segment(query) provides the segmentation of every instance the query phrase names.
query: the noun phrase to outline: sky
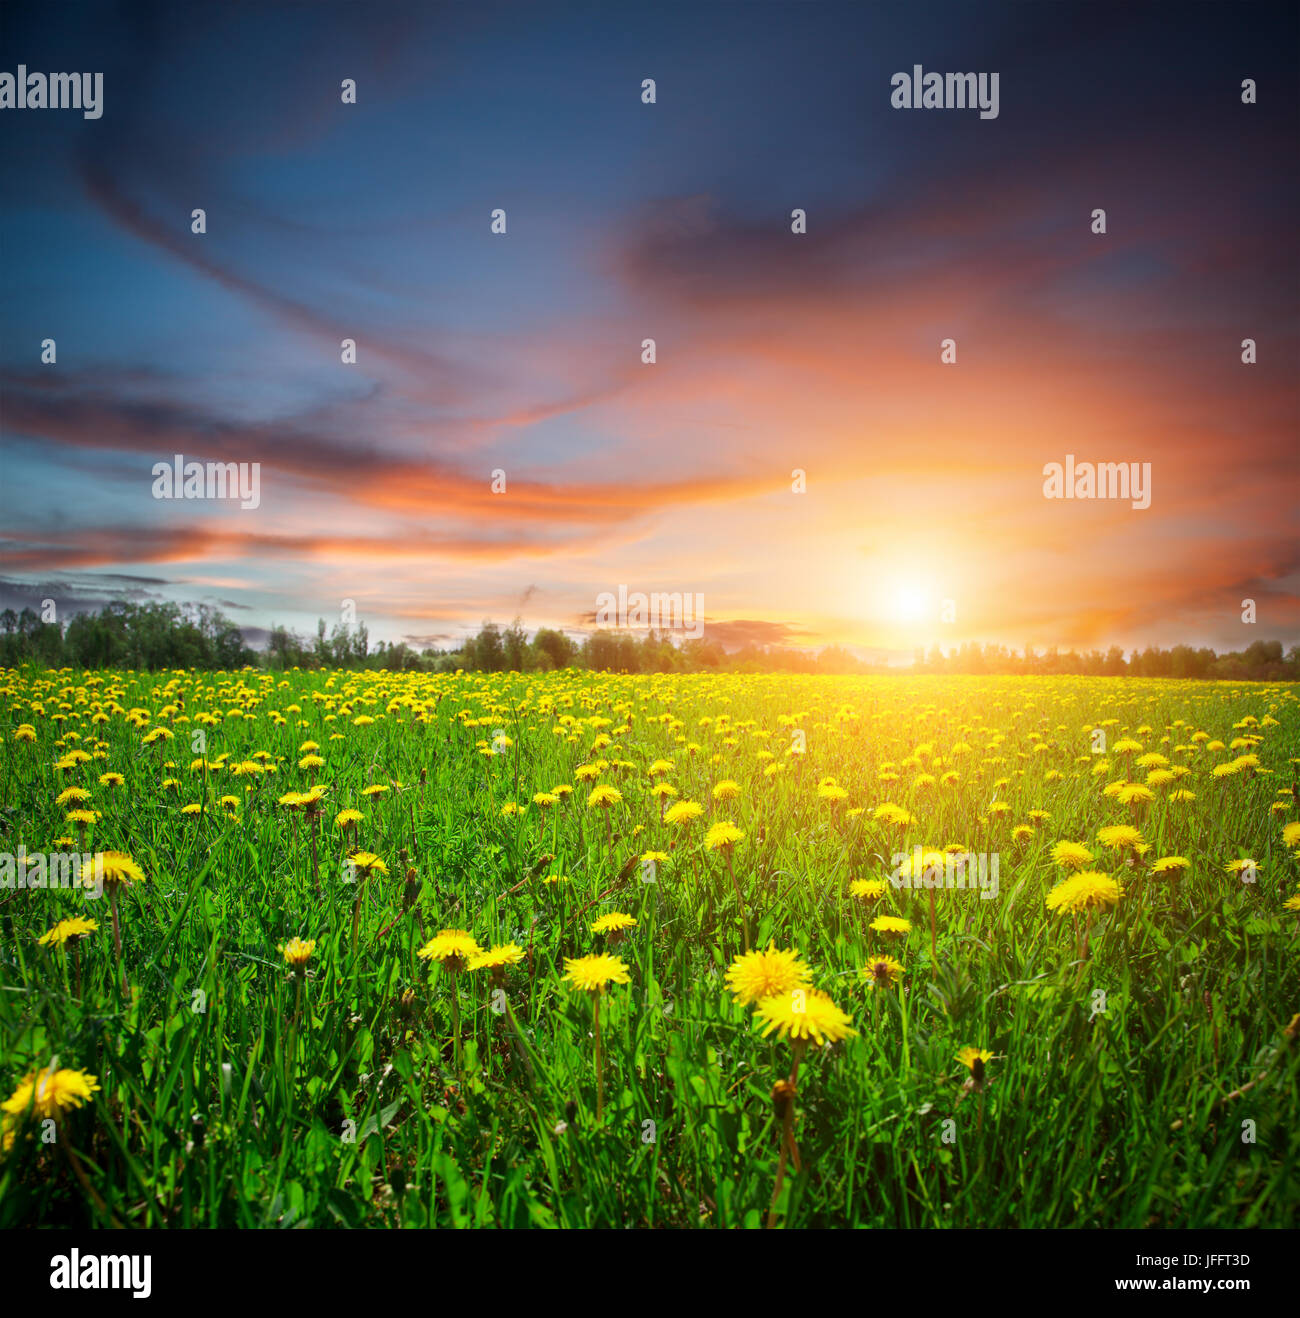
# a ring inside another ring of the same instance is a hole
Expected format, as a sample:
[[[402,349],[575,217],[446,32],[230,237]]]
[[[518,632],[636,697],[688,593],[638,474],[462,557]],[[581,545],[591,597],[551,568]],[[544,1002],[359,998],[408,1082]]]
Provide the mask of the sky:
[[[447,649],[487,618],[584,630],[605,592],[688,592],[700,598],[707,636],[726,644],[845,645],[873,658],[974,641],[1084,649],[1185,642],[1236,650],[1257,639],[1300,640],[1297,450],[1300,437],[1300,32],[1295,5],[835,4],[229,6],[9,3],[0,12],[0,71],[103,72],[102,112],[0,108],[0,606],[82,610],[115,599],[216,603],[256,641],[273,622],[312,632],[351,601],[373,637]],[[894,74],[922,71],[998,73],[999,113],[891,106]],[[155,498],[155,465],[185,461],[258,463],[260,502]],[[1150,503],[1045,497],[1044,467],[1074,461],[1149,464]]]

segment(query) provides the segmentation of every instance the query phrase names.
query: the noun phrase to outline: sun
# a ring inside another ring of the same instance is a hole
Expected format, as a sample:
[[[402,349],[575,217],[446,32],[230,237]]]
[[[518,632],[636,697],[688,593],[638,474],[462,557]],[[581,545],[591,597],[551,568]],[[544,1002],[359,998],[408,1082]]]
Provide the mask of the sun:
[[[925,617],[928,609],[928,594],[923,588],[912,583],[900,583],[895,587],[894,594],[893,611],[898,621],[905,622],[916,622]]]

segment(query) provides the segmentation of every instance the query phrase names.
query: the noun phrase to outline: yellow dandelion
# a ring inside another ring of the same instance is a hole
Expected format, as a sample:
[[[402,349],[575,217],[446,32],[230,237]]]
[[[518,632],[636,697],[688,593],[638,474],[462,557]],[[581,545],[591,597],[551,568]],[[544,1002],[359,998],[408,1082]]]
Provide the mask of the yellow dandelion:
[[[904,918],[886,915],[882,915],[873,920],[869,926],[871,930],[884,935],[893,936],[906,936],[910,931],[912,926],[910,921]]]
[[[1049,910],[1073,914],[1104,910],[1114,907],[1122,895],[1122,890],[1117,880],[1095,871],[1082,871],[1064,880],[1050,891],[1045,898],[1045,904]]]
[[[279,946],[279,950],[286,964],[299,971],[303,969],[315,950],[316,941],[295,937]]]
[[[861,978],[866,980],[868,988],[890,987],[897,983],[899,977],[906,972],[904,966],[892,956],[881,954],[869,959],[859,972]]]
[[[488,969],[497,970],[516,964],[522,960],[525,954],[523,949],[511,941],[502,945],[496,945],[486,951],[482,951],[470,958],[469,965],[470,970]]]
[[[96,921],[80,917],[72,917],[60,921],[40,937],[38,941],[39,945],[61,947],[75,939],[87,936],[97,930],[99,926]]]
[[[621,959],[608,954],[595,954],[579,958],[566,958],[564,979],[580,991],[601,993],[610,983],[624,985],[631,983],[629,969]]]
[[[772,997],[809,984],[811,980],[811,970],[800,958],[799,951],[777,949],[773,940],[767,950],[758,950],[738,955],[727,971],[725,979],[729,990],[738,1003],[743,1006],[767,997]]]
[[[437,961],[445,968],[453,971],[463,969],[477,956],[482,954],[482,949],[467,931],[452,929],[445,929],[418,951],[418,956],[423,959]]]
[[[849,892],[851,896],[868,903],[878,901],[887,893],[888,883],[884,880],[857,879],[850,881]]]
[[[1152,875],[1167,876],[1177,878],[1183,872],[1190,868],[1191,862],[1186,858],[1179,856],[1166,856],[1155,861],[1151,867]]]
[[[631,915],[619,912],[611,912],[599,918],[589,926],[592,932],[598,934],[605,934],[625,931],[636,926],[639,922]]]
[[[689,801],[680,801],[668,808],[664,816],[664,822],[672,826],[676,826],[688,824],[702,815],[704,810],[703,806],[697,803]]]
[[[127,885],[146,881],[146,877],[142,869],[129,854],[118,851],[107,851],[95,854],[94,873],[101,876],[105,886]]]
[[[709,827],[704,840],[706,848],[712,851],[722,850],[727,852],[737,843],[744,839],[745,833],[729,821],[720,821]]]
[[[993,1060],[994,1055],[991,1051],[971,1046],[964,1046],[956,1055],[956,1060],[968,1070],[977,1082],[983,1080],[985,1064]]]
[[[19,1082],[12,1096],[1,1105],[0,1109],[10,1118],[18,1119],[29,1115],[38,1120],[60,1120],[69,1111],[81,1108],[100,1087],[95,1077],[80,1069],[55,1069],[53,1062],[51,1066],[40,1071],[31,1071]]]
[[[812,1040],[819,1045],[857,1035],[851,1024],[851,1017],[839,1008],[828,994],[816,989],[800,987],[759,1000],[755,1015],[764,1024],[763,1037],[776,1033],[800,1044]]]
[[[1101,828],[1098,833],[1098,839],[1104,847],[1114,850],[1135,849],[1143,843],[1140,832],[1130,825],[1113,825]]]
[[[1093,853],[1083,844],[1062,839],[1052,846],[1051,855],[1054,862],[1066,870],[1078,870],[1091,863],[1094,858]]]

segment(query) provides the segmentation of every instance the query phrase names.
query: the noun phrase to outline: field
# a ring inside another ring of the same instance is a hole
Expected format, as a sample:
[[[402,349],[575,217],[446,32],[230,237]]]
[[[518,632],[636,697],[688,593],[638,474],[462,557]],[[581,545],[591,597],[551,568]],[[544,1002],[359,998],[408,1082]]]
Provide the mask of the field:
[[[4,1101],[0,1223],[103,1226],[1178,1227],[1291,1225],[1300,1199],[1298,701],[1294,687],[1131,679],[529,674],[404,675],[369,672],[98,673],[1,670],[0,1100]],[[106,858],[79,868],[86,892],[66,882],[70,855]]]

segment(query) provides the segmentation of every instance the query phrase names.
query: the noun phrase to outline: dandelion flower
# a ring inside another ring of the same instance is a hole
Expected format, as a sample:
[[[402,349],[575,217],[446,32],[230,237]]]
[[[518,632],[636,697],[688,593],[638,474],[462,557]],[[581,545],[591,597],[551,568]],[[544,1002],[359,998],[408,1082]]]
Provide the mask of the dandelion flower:
[[[419,958],[437,961],[447,969],[455,971],[462,969],[484,951],[467,931],[452,929],[445,929],[418,951]]]
[[[52,946],[61,947],[74,939],[87,936],[99,928],[96,921],[80,917],[72,917],[60,921],[38,939],[38,943],[43,946]]]
[[[959,1063],[967,1068],[976,1087],[981,1086],[984,1079],[986,1063],[992,1060],[994,1055],[991,1051],[971,1046],[964,1046],[956,1055],[956,1059]]]
[[[775,1031],[783,1038],[798,1042],[815,1041],[818,1045],[856,1036],[857,1032],[851,1027],[851,1017],[836,1006],[829,995],[817,989],[797,988],[759,1000],[755,1014],[765,1026],[762,1036],[766,1037]]]
[[[1157,860],[1152,864],[1151,871],[1153,875],[1168,875],[1175,878],[1179,877],[1180,873],[1190,868],[1191,862],[1186,858],[1179,856],[1167,856]]]
[[[745,837],[745,833],[729,821],[720,821],[709,827],[704,840],[706,848],[712,851],[722,850],[726,852]]]
[[[608,954],[596,954],[578,958],[566,958],[565,963],[565,973],[562,978],[570,983],[579,991],[600,993],[611,983],[624,985],[630,983],[630,976],[627,966],[621,959]]]
[[[489,969],[498,970],[516,964],[524,958],[524,950],[512,942],[493,947],[472,957],[469,964],[469,970]]]
[[[890,987],[897,983],[898,978],[906,971],[903,965],[892,956],[881,954],[868,960],[859,973],[861,978],[865,979],[869,988]]]
[[[106,851],[95,855],[94,869],[97,875],[101,875],[105,886],[126,885],[145,881],[146,877],[142,869],[129,854],[117,851]]]
[[[738,955],[726,973],[726,984],[737,1002],[743,1006],[767,997],[772,997],[809,984],[811,980],[811,970],[801,959],[798,950],[777,950],[773,941],[766,950],[758,950]]]
[[[279,949],[286,964],[298,971],[302,970],[313,953],[316,946],[316,940],[306,940],[295,937],[280,945]]]
[[[1141,834],[1138,830],[1130,825],[1112,825],[1100,829],[1098,833],[1098,839],[1103,846],[1113,850],[1136,849],[1142,842]]]
[[[893,936],[902,936],[908,934],[911,929],[911,922],[905,918],[883,915],[874,919],[868,927],[872,930],[881,934]]]
[[[874,812],[874,819],[901,829],[915,822],[913,817],[909,812],[895,804],[887,802],[878,807]]]
[[[849,887],[849,893],[853,897],[869,903],[877,901],[887,893],[888,885],[885,880],[855,879],[851,881]]]
[[[673,826],[683,825],[689,823],[703,814],[703,806],[697,803],[689,801],[680,801],[669,807],[664,816],[664,822]]]
[[[598,918],[590,927],[592,932],[598,934],[605,934],[625,931],[636,926],[639,922],[630,915],[619,912],[612,912]]]
[[[1154,793],[1146,785],[1129,783],[1123,786],[1116,795],[1121,804],[1130,805],[1151,802],[1154,798]]]
[[[1110,909],[1115,906],[1122,895],[1122,890],[1117,880],[1095,871],[1084,871],[1074,875],[1060,883],[1047,894],[1045,902],[1048,909],[1072,914]]]
[[[38,1120],[60,1120],[67,1111],[78,1109],[100,1088],[97,1078],[80,1069],[55,1069],[52,1065],[44,1070],[29,1072],[19,1083],[12,1096],[1,1105],[0,1109],[11,1118],[19,1118],[30,1114]]]

